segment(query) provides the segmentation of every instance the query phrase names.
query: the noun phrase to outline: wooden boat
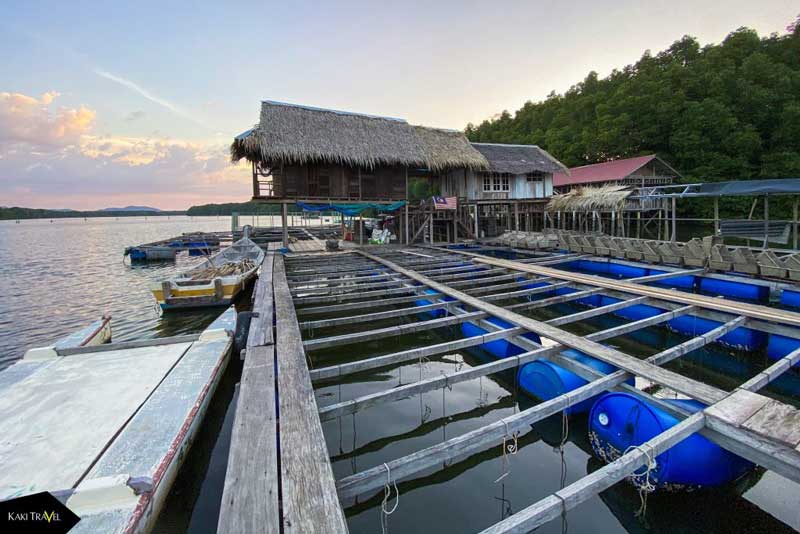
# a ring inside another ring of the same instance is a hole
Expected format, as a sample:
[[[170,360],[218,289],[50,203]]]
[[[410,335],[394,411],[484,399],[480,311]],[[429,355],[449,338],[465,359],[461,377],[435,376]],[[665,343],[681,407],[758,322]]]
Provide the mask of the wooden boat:
[[[119,532],[144,532],[151,531],[230,359],[233,333],[236,325],[236,310],[231,306],[200,334],[63,349],[48,359],[26,357],[0,372],[0,457],[4,458],[0,475],[0,501],[48,490],[81,519],[70,533]],[[27,354],[43,354],[35,349]]]
[[[160,307],[164,310],[185,308],[229,305],[239,292],[244,289],[249,281],[253,279],[264,257],[264,251],[247,237],[243,237],[231,246],[205,259],[194,267],[174,278],[151,284],[151,290]]]

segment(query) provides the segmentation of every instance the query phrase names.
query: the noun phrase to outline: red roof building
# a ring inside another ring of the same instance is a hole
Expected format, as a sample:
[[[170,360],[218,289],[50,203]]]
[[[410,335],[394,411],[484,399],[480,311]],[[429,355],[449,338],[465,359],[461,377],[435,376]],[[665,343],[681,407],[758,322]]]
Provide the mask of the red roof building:
[[[671,184],[680,174],[656,155],[648,155],[632,158],[615,160],[601,163],[570,168],[570,173],[554,173],[553,178],[553,186],[559,192],[565,192],[575,186],[612,184],[627,185],[640,188]]]

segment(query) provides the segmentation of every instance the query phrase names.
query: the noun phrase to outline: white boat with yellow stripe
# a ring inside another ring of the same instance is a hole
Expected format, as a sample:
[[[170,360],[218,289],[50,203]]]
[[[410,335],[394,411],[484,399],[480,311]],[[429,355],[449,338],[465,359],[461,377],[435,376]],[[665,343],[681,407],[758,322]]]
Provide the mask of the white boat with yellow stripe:
[[[256,275],[258,269],[264,257],[264,251],[255,243],[247,237],[243,237],[231,246],[205,259],[191,269],[173,278],[153,283],[150,288],[157,302],[162,310],[216,306],[228,306]]]

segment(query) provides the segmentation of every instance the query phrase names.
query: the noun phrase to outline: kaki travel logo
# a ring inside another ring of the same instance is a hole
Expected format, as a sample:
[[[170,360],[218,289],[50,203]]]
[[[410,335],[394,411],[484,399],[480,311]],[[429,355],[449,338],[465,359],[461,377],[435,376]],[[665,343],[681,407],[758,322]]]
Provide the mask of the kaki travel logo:
[[[36,533],[54,533],[63,534],[72,529],[81,519],[71,511],[55,497],[47,491],[39,493],[0,502],[0,532],[17,534]]]

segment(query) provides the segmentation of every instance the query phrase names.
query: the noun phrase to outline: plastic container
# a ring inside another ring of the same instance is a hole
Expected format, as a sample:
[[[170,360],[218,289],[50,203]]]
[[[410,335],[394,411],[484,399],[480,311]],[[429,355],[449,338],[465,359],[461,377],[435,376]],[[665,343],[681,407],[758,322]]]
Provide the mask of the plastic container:
[[[589,430],[591,444],[596,455],[607,462],[613,461],[630,447],[641,445],[678,423],[677,419],[660,409],[632,395],[625,393],[609,393],[602,396],[593,406],[589,418]],[[656,457],[657,466],[650,474],[650,482],[658,488],[683,489],[719,486],[732,481],[754,467],[752,463],[729,452],[700,435],[695,433]],[[694,400],[666,400],[693,412],[703,409],[704,405]],[[631,479],[633,483],[638,485],[644,482],[644,476],[637,476]],[[644,475],[645,469],[641,468],[635,474]]]

